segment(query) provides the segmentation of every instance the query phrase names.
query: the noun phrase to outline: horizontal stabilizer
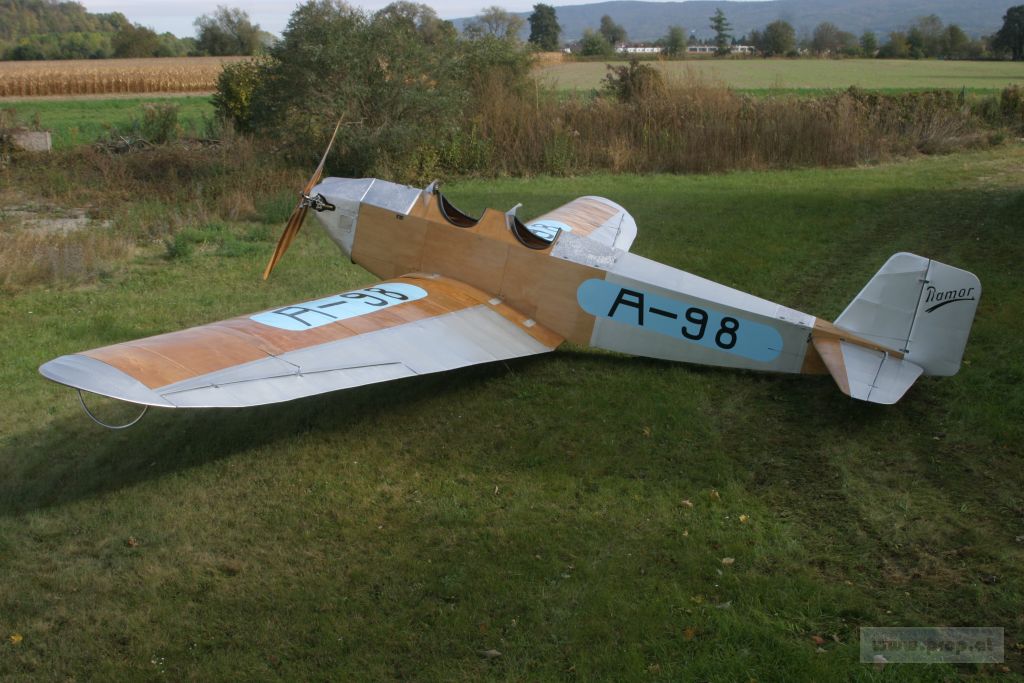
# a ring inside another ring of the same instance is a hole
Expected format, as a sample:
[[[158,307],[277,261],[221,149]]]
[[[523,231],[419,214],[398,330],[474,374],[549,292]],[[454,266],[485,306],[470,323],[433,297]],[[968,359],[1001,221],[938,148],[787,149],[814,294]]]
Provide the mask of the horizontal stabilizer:
[[[898,401],[924,371],[920,366],[887,353],[831,337],[813,337],[812,342],[842,392],[855,399],[882,404],[892,404]]]

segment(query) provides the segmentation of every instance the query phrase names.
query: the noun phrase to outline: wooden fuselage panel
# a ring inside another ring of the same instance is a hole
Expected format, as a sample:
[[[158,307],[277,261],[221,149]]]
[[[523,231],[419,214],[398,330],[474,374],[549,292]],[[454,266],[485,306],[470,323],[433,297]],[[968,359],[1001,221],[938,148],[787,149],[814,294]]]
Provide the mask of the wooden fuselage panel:
[[[505,214],[488,209],[474,227],[464,228],[451,225],[439,214],[433,196],[428,203],[406,216],[367,205],[361,207],[352,252],[352,260],[383,279],[411,272],[437,273],[471,285],[491,294],[566,339],[579,344],[589,344],[595,320],[578,306],[577,290],[582,282],[591,278],[604,279],[604,271],[551,257],[551,248],[532,249],[520,243],[509,229]]]

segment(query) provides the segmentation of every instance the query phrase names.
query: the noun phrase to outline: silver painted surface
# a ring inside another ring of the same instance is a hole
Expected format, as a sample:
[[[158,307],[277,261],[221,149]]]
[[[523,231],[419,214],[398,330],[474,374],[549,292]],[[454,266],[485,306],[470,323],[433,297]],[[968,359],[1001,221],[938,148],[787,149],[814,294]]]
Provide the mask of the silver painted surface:
[[[351,256],[360,206],[366,204],[407,215],[422,194],[420,189],[377,179],[350,179],[329,177],[313,188],[311,195],[321,194],[336,207],[333,211],[315,212],[316,217],[331,238],[342,250],[346,255]]]
[[[608,271],[612,275],[638,282],[649,283],[669,294],[674,293],[682,293],[707,301],[712,301],[771,319],[775,318],[779,308],[778,304],[724,285],[634,254],[626,254]]]
[[[271,403],[420,374],[432,373],[482,363],[536,354],[551,350],[488,306],[480,305],[435,317],[255,361],[160,388],[157,392],[176,407],[241,407]]]
[[[89,392],[139,404],[167,407],[174,407],[172,403],[127,374],[103,362],[87,356],[75,354],[59,357],[40,366],[39,371],[43,376],[58,383]]]
[[[559,233],[551,252],[551,256],[575,263],[605,270],[611,269],[614,265],[626,252],[620,249],[613,248],[592,239],[563,231]]]
[[[880,404],[893,404],[899,400],[922,373],[923,369],[919,366],[906,360],[901,360],[880,351],[841,341],[840,346],[847,375],[847,380],[852,398]]]
[[[938,376],[951,376],[959,371],[965,349],[982,292],[980,280],[972,273],[931,259],[927,277],[927,282],[920,300],[908,341],[906,359],[922,366],[926,374]],[[930,287],[935,287],[935,292],[957,290],[969,295],[962,299],[957,294],[956,301],[946,304],[931,298]]]
[[[922,367],[925,374],[947,376],[958,372],[981,293],[981,283],[974,274],[921,256],[903,252],[891,256],[836,320],[835,325],[881,345],[904,353],[906,359]],[[936,292],[957,292],[964,291],[965,297],[954,296],[957,300],[946,305],[934,306]]]
[[[769,371],[799,373],[808,347],[809,333],[816,318],[780,306],[775,303],[627,252],[607,271],[606,281],[636,290],[651,292],[695,306],[771,326],[782,336],[783,348],[776,358],[767,362],[755,361],[719,350],[705,347],[602,317],[596,317],[590,344],[597,347],[631,354],[692,363]]]
[[[898,253],[890,257],[882,267],[869,281],[835,321],[835,326],[851,332],[885,347],[901,351],[906,348],[914,318],[929,266],[929,259],[907,253]]]

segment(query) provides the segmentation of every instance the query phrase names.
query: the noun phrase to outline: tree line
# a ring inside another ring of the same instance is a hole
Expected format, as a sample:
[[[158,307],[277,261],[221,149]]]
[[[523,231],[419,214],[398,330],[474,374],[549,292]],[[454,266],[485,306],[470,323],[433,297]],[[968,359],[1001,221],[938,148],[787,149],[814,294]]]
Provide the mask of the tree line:
[[[151,28],[132,23],[120,12],[101,14],[88,13],[78,2],[55,2],[51,0],[0,0],[0,60],[41,60],[241,55],[256,54],[272,41],[273,37],[251,21],[247,13],[239,9],[220,6],[212,14],[200,16],[195,20],[196,36],[180,38],[169,32],[159,34]]]
[[[195,19],[196,37],[181,38],[132,23],[122,13],[92,14],[78,3],[52,0],[0,0],[0,59],[17,60],[224,55],[252,55],[265,50],[275,41],[241,9],[218,6],[215,12]],[[681,26],[668,26],[666,34],[653,43],[667,56],[683,56],[691,44],[713,45],[717,55],[729,54],[737,43],[750,46],[763,56],[797,56],[801,55],[897,58],[941,58],[954,59],[1001,58],[1024,59],[1024,4],[1008,8],[1002,28],[994,35],[971,39],[957,24],[945,25],[935,14],[919,18],[908,30],[890,32],[883,41],[871,30],[857,36],[828,21],[818,25],[811,34],[799,38],[792,24],[780,19],[738,38],[720,7],[708,21],[714,38],[701,41]],[[526,20],[498,6],[489,6],[463,26],[463,35],[471,40],[486,36],[517,40],[526,22],[530,26],[528,44],[539,50],[551,51],[561,48],[561,31],[554,5],[537,3]],[[629,40],[626,29],[609,15],[603,15],[597,29],[588,29],[572,47],[584,56],[613,56],[616,46]],[[455,34],[453,23],[437,20]]]
[[[946,24],[935,14],[921,17],[906,30],[894,31],[881,38],[875,32],[866,31],[858,35],[843,30],[833,22],[822,22],[808,35],[799,37],[793,25],[783,20],[776,20],[746,35],[735,36],[724,12],[720,8],[708,19],[713,38],[701,40],[681,26],[669,26],[665,35],[650,43],[667,56],[683,56],[691,45],[713,45],[715,54],[722,55],[731,54],[735,45],[748,45],[764,57],[787,56],[910,58],[973,59],[1010,57],[1015,60],[1024,59],[1024,5],[1008,8],[1000,31],[990,36],[972,38],[956,23]],[[581,39],[571,47],[581,55],[607,57],[613,55],[617,46],[628,41],[626,29],[604,14],[597,29],[586,29]]]

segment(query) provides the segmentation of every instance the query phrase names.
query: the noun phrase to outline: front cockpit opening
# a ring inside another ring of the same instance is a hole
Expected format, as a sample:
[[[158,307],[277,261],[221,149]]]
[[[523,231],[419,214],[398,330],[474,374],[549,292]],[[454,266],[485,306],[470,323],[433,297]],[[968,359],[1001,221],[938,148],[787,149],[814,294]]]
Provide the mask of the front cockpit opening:
[[[435,185],[434,192],[438,200],[438,206],[443,217],[451,224],[457,227],[469,228],[475,226],[478,222],[480,218],[475,218],[467,214],[456,207],[443,195]]]

